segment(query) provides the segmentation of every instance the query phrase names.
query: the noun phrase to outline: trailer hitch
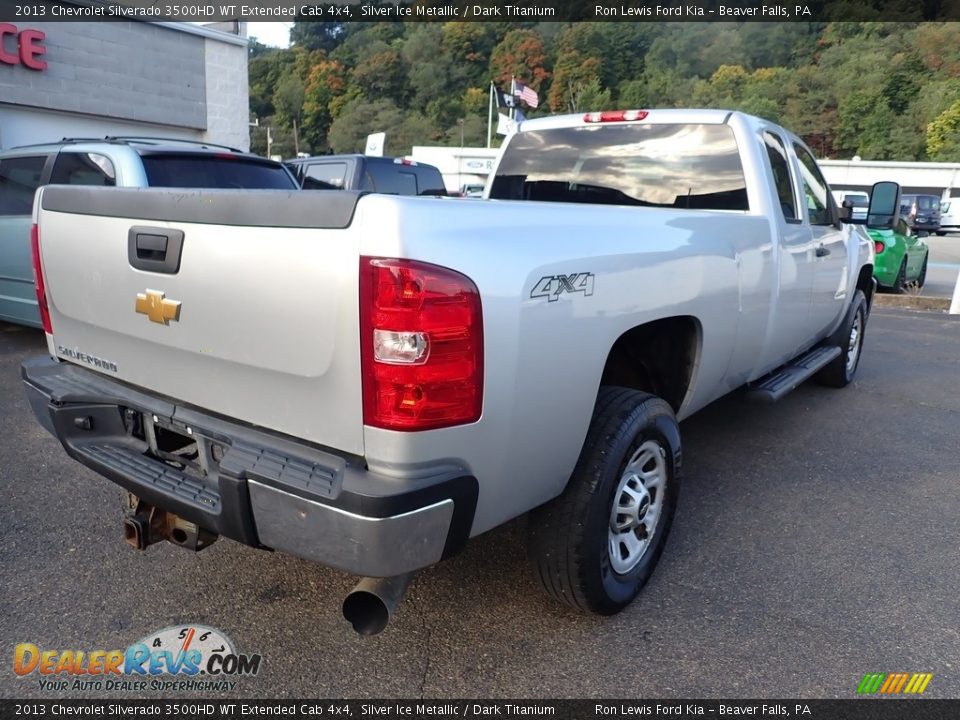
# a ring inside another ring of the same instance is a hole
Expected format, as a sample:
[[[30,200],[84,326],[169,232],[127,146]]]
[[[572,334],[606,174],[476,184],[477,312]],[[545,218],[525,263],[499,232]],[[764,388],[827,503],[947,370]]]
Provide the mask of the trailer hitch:
[[[125,499],[125,510],[123,524],[125,541],[137,550],[144,550],[152,544],[166,540],[181,547],[195,551],[199,551],[209,546],[217,539],[218,535],[163,509],[148,504],[135,495],[128,492]]]

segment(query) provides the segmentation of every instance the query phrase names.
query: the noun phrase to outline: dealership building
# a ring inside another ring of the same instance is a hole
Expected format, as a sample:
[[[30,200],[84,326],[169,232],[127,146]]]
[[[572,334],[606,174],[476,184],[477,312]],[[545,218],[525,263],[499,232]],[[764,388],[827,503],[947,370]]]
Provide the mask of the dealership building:
[[[28,20],[0,23],[0,148],[55,141],[65,137],[146,136],[199,140],[244,149],[249,149],[249,101],[245,23],[221,23],[211,26],[171,22],[37,22]]]

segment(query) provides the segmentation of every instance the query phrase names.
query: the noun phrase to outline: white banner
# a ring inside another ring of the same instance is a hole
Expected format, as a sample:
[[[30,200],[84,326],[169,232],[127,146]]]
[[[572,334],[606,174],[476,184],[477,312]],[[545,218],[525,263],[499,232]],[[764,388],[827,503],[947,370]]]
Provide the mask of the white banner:
[[[498,113],[497,130],[497,134],[504,135],[510,135],[517,132],[518,123],[514,120],[505,115]]]
[[[385,131],[368,135],[366,143],[365,154],[371,156],[377,156],[382,157],[384,153],[385,135]]]

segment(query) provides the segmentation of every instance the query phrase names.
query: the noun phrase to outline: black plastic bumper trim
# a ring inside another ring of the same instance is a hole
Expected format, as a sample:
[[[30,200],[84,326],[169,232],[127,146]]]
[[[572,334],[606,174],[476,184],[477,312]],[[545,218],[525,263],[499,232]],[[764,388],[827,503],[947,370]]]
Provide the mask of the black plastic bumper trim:
[[[442,556],[443,560],[462,550],[470,536],[478,498],[478,482],[472,475],[449,468],[405,481],[413,487],[403,492],[379,495],[357,489],[396,486],[397,479],[382,477],[356,464],[355,459],[321,452],[310,446],[192,409],[182,409],[174,400],[156,397],[81,367],[47,358],[32,358],[22,363],[21,374],[38,421],[61,442],[69,456],[152,504],[170,511],[215,532],[248,545],[259,546],[246,480],[252,479],[296,496],[368,518],[386,518],[418,510],[448,498],[454,501],[454,509]],[[147,413],[156,413],[167,419],[187,420],[199,435],[216,438],[246,450],[251,447],[288,454],[301,448],[303,457],[321,459],[337,477],[335,492],[329,492],[325,485],[312,488],[283,481],[282,476],[252,472],[249,465],[229,462],[231,450],[226,451],[217,476],[204,484],[220,500],[206,506],[169,490],[170,483],[150,482],[123,468],[123,463],[105,461],[104,445],[115,449],[114,458],[126,451],[166,469],[166,464],[143,455],[147,444],[128,435],[120,412],[124,407]],[[75,420],[90,417],[90,430]]]

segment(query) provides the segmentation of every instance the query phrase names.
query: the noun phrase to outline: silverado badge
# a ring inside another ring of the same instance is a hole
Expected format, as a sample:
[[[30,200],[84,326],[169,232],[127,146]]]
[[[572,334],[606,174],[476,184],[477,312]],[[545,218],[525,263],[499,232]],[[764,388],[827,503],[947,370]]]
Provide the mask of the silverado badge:
[[[137,294],[135,309],[137,313],[144,314],[153,322],[168,325],[171,320],[178,321],[182,302],[165,299],[165,292],[147,289],[145,294]]]

